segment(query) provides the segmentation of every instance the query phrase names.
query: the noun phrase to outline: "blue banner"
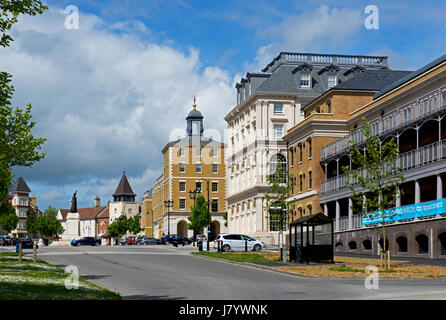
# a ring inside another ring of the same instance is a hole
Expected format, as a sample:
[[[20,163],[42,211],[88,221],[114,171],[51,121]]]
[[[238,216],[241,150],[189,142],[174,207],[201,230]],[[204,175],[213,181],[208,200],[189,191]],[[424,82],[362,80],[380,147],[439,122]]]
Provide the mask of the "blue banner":
[[[435,215],[440,214],[446,213],[446,199],[437,200],[426,202],[410,205],[399,207],[394,209],[384,210],[385,214],[385,222],[388,222],[402,220]],[[371,212],[372,217],[362,218],[362,224],[367,225],[379,223],[382,223],[382,211],[377,211],[372,213]]]

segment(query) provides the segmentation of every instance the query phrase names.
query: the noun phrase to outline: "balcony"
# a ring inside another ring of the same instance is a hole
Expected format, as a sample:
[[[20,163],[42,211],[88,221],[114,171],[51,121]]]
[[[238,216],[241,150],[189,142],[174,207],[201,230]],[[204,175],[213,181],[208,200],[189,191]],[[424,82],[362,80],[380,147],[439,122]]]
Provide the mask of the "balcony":
[[[397,160],[396,165],[401,168],[403,172],[408,170],[426,165],[430,163],[436,162],[446,158],[446,139],[441,141],[430,144],[418,149],[409,151],[399,155]],[[326,180],[321,183],[321,194],[323,194],[347,188],[347,174],[342,174]],[[360,176],[365,177],[366,171],[363,169],[357,169],[362,171]],[[354,185],[359,182],[353,181]]]
[[[395,130],[409,125],[417,121],[431,116],[446,109],[446,86],[440,90],[436,90],[421,98],[411,102],[381,118],[374,121],[370,122],[371,133],[376,136],[379,136]],[[328,144],[321,148],[321,162],[339,153],[346,151],[351,145],[351,140],[358,144],[364,143],[364,138],[359,128],[345,137]],[[442,91],[442,97],[438,92]]]

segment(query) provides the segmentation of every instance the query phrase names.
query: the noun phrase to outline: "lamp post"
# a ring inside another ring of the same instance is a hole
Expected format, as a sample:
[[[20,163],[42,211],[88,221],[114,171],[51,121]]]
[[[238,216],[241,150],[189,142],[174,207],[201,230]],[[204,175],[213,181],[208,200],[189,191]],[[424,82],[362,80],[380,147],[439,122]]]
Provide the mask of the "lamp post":
[[[165,207],[169,208],[168,209],[168,236],[170,233],[170,209],[172,206],[174,201],[172,200],[165,200],[164,203]]]

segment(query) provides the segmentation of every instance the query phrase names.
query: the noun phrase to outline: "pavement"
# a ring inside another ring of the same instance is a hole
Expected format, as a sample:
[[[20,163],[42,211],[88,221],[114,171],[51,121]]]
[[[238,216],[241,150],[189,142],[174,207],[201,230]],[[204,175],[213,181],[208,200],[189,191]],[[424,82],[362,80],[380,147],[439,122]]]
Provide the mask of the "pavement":
[[[233,263],[189,254],[198,247],[187,246],[183,247],[159,246],[73,247],[43,247],[38,249],[38,257],[54,265],[64,268],[70,264],[77,267],[81,276],[98,285],[119,293],[126,299],[185,300],[189,299],[204,300],[263,300],[342,299],[350,300],[377,299],[446,299],[446,280],[435,279],[431,280],[403,280],[379,279],[379,290],[367,290],[364,280],[350,279],[323,279],[292,275],[271,270],[269,266]],[[0,248],[0,251],[14,251],[14,248]],[[32,250],[24,251],[31,254]]]

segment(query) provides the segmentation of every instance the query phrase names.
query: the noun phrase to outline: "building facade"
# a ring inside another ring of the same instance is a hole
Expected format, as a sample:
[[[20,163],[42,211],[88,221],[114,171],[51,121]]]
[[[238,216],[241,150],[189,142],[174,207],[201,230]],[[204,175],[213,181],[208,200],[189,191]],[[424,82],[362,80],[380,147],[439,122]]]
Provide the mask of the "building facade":
[[[120,181],[113,196],[113,202],[109,202],[109,223],[112,223],[122,215],[126,215],[127,219],[140,214],[140,207],[136,200],[136,195],[133,191],[124,171]]]
[[[270,167],[279,162],[286,166],[287,156],[287,146],[282,137],[288,130],[304,120],[304,114],[302,107],[330,88],[356,76],[364,70],[375,70],[387,67],[387,57],[348,56],[282,52],[260,73],[249,73],[236,85],[237,93],[237,106],[226,115],[228,134],[228,149],[226,158],[227,186],[228,225],[230,232],[247,234],[261,239],[268,244],[277,243],[277,234],[281,223],[267,213],[264,194],[269,188],[266,179]]]
[[[186,119],[187,123],[186,137],[170,142],[162,149],[163,159],[163,173],[157,180],[155,185],[145,200],[148,210],[152,209],[153,237],[158,238],[168,234],[176,234],[189,237],[193,236],[193,231],[188,229],[189,220],[191,209],[197,196],[201,193],[208,202],[212,220],[209,231],[213,234],[226,233],[225,220],[226,207],[225,203],[226,191],[224,158],[225,159],[225,144],[203,136],[203,117],[194,104],[194,108],[188,115]]]
[[[446,258],[446,204],[443,192],[446,182],[446,121],[444,117],[446,113],[446,55],[445,55],[403,78],[375,94],[373,100],[352,112],[348,121],[348,129],[352,132],[344,137],[322,147],[320,164],[322,168],[327,168],[324,180],[321,184],[320,202],[326,214],[335,220],[335,250],[339,252],[349,252],[378,254],[383,243],[381,228],[374,230],[377,221],[363,219],[352,204],[350,189],[346,187],[346,176],[339,171],[331,169],[350,162],[347,152],[351,139],[361,145],[363,138],[361,131],[361,117],[367,118],[371,124],[372,133],[383,141],[392,138],[396,139],[399,150],[397,164],[403,171],[405,182],[400,185],[401,196],[397,198],[395,216],[386,223],[387,247],[393,256],[412,256],[428,258]],[[367,197],[372,196],[368,190],[357,190],[365,193]]]
[[[20,176],[15,182],[13,181],[10,186],[8,192],[8,201],[14,208],[19,219],[19,221],[16,229],[10,232],[10,236],[13,238],[26,238],[28,235],[25,224],[28,212],[34,212],[38,217],[39,211],[36,202],[36,196],[29,196],[31,191],[23,177]]]
[[[144,197],[142,198],[141,211],[141,227],[143,230],[143,234],[147,237],[154,237],[153,226],[153,220],[152,199],[152,190],[148,190],[144,193]]]
[[[338,139],[346,136],[349,132],[348,121],[355,110],[364,105],[373,101],[373,95],[385,87],[408,75],[411,71],[395,71],[386,69],[366,70],[354,78],[348,80],[330,89],[303,107],[305,119],[287,132],[283,139],[288,145],[288,170],[294,181],[294,186],[287,201],[292,204],[289,216],[289,222],[310,214],[323,212],[319,202],[321,191],[320,187],[326,176],[330,177],[342,168],[343,162],[333,163],[329,166],[320,166],[322,147]]]

